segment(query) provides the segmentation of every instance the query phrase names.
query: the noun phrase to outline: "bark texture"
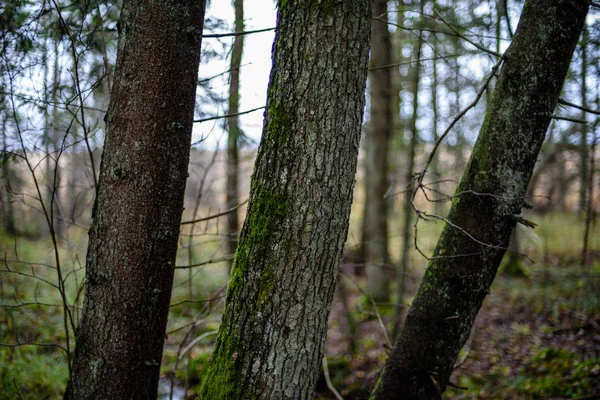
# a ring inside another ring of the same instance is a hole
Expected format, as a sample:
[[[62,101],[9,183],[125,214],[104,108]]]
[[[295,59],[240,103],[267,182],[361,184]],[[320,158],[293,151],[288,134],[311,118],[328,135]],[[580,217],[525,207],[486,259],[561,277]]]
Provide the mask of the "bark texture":
[[[205,2],[185,0],[152,1],[144,0],[124,1],[120,24],[120,35],[115,79],[107,118],[107,131],[87,255],[86,292],[83,316],[77,335],[73,374],[65,395],[65,399],[155,399],[167,319],[187,171]]]
[[[280,1],[264,127],[251,184],[249,204],[228,287],[225,310],[213,356],[201,394],[203,399],[312,399],[319,372],[331,301],[335,290],[336,277],[347,232],[359,143],[366,76],[371,14],[369,0],[329,1]]]
[[[365,138],[366,161],[365,178],[365,208],[363,216],[363,224],[367,285],[367,289],[376,301],[389,301],[390,293],[389,285],[391,272],[390,258],[388,251],[388,207],[385,195],[389,187],[388,172],[388,162],[389,144],[392,134],[393,121],[391,91],[393,89],[391,75],[393,69],[388,67],[391,63],[391,41],[387,23],[374,19],[371,30],[371,53],[370,64],[375,68],[370,73],[370,122],[368,131]],[[387,20],[387,0],[374,0],[373,5],[373,16]]]
[[[469,336],[473,322],[493,280],[508,243],[516,218],[523,205],[528,183],[561,89],[588,10],[588,2],[581,0],[528,0],[525,4],[517,32],[506,56],[494,95],[467,168],[457,190],[448,219],[454,225],[462,228],[473,237],[447,224],[443,231],[407,318],[373,395],[373,399],[437,399],[445,389],[459,351]]]
[[[228,129],[227,168],[227,204],[228,208],[232,208],[239,204],[239,144],[241,133],[239,126],[239,117],[236,115],[239,111],[239,101],[240,69],[243,51],[244,35],[237,35],[234,40],[230,65],[230,83],[229,94],[228,115],[232,115],[227,119]],[[228,254],[234,254],[236,250],[238,242],[238,232],[239,224],[238,209],[227,215],[227,227],[228,231],[227,250]],[[244,15],[243,0],[234,0],[235,18],[235,32],[240,33],[244,31]]]

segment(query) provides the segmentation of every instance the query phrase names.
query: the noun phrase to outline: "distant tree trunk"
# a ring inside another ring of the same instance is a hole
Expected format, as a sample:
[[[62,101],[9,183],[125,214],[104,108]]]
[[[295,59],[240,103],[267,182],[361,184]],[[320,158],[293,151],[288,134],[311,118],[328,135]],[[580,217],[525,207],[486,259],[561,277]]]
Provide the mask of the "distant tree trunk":
[[[438,72],[437,57],[439,46],[437,36],[433,36],[433,50],[432,71],[432,83],[431,87],[432,103],[432,125],[433,143],[437,142],[439,138],[438,129],[438,120],[439,116],[437,96],[438,96],[438,88],[439,84],[438,79]],[[432,160],[431,165],[431,169],[434,181],[433,188],[435,192],[432,198],[441,198],[441,186],[440,182],[441,178],[440,167],[440,158],[441,154],[436,154]],[[436,214],[442,215],[444,210],[443,203],[437,200],[434,205]],[[436,7],[436,1],[434,0],[433,4],[434,10]]]
[[[460,73],[461,67],[457,56],[454,60],[453,90],[455,97],[453,104],[451,106],[451,110],[452,114],[450,119],[459,114],[461,107],[460,96],[461,98]],[[454,150],[454,156],[455,160],[454,167],[455,173],[457,174],[456,179],[459,179],[460,173],[464,168],[465,161],[463,152],[464,148],[464,134],[457,130]],[[456,37],[454,40],[453,46],[455,54],[460,54],[462,50],[460,38]]]
[[[241,134],[237,113],[239,112],[239,93],[240,71],[243,49],[244,35],[237,35],[234,40],[230,64],[230,77],[229,98],[228,115],[232,115],[227,119],[228,129],[227,168],[227,204],[228,208],[233,208],[239,203],[239,152],[238,147]],[[227,249],[227,254],[234,254],[237,248],[238,240],[239,219],[237,209],[227,215],[227,226],[228,230]],[[244,15],[243,0],[234,0],[235,16],[235,32],[240,33],[244,31]]]
[[[586,200],[588,180],[588,145],[587,141],[588,129],[588,124],[578,124],[581,131],[580,142],[580,172],[579,170],[580,188],[578,210],[581,215],[585,214],[586,206]],[[587,108],[587,67],[588,59],[587,55],[588,35],[588,29],[584,25],[581,43],[581,103],[584,108]],[[581,119],[586,120],[586,113],[584,110],[582,113]]]
[[[321,362],[331,301],[334,294],[343,245],[346,238],[357,161],[367,67],[371,15],[370,0],[349,0],[342,2],[312,2],[280,1],[264,128],[252,178],[248,211],[241,233],[227,292],[225,311],[209,369],[201,391],[201,399],[313,399]]]
[[[377,20],[372,23],[371,32],[371,51],[370,64],[375,68],[370,71],[370,126],[365,138],[365,206],[363,218],[365,236],[363,239],[365,248],[367,287],[368,291],[375,301],[388,301],[390,296],[389,282],[391,273],[388,249],[388,204],[385,195],[389,187],[388,172],[388,161],[389,145],[393,127],[392,102],[391,96],[392,84],[392,69],[388,67],[391,63],[391,41],[387,23]],[[373,16],[387,20],[387,0],[376,0],[372,2]]]
[[[412,68],[412,115],[409,123],[411,134],[411,138],[409,146],[408,162],[406,166],[405,181],[407,185],[411,183],[414,170],[418,133],[417,127],[421,63],[422,43],[423,45],[422,33],[419,33],[416,44],[414,45],[412,53],[412,62],[414,65]],[[394,324],[394,333],[397,333],[397,329],[400,325],[401,315],[404,310],[402,306],[404,294],[405,278],[408,272],[411,243],[412,206],[411,201],[411,193],[407,192],[404,197],[403,212],[404,217],[402,230],[403,234],[402,238],[401,259],[398,272],[397,297],[397,302],[399,306],[396,309]],[[421,15],[419,23],[419,29],[423,24],[423,18],[424,2],[420,2]]]
[[[60,53],[58,47],[58,40],[54,40],[54,47],[53,52],[55,56],[52,69],[52,82],[51,86],[50,97],[46,99],[49,105],[46,109],[45,116],[46,153],[49,155],[46,158],[47,203],[52,217],[53,230],[59,240],[64,236],[66,226],[64,222],[64,217],[61,211],[62,204],[60,204],[61,192],[60,182],[61,180],[61,169],[59,164],[61,149],[61,139],[58,129],[60,117],[58,107],[58,91],[60,83]],[[51,117],[48,113],[48,108],[51,108]],[[50,68],[46,64],[45,68]]]
[[[561,89],[589,7],[586,1],[558,0],[526,0],[517,32],[505,56],[504,66],[497,82],[496,89],[470,160],[457,191],[448,219],[453,224],[445,226],[402,330],[373,394],[373,399],[439,399],[446,387],[459,351],[469,337],[472,325],[493,280],[508,243],[515,221],[523,205],[528,183]]]
[[[590,155],[590,163],[588,176],[587,193],[587,204],[585,212],[585,225],[583,241],[583,245],[581,259],[582,266],[586,267],[590,265],[589,248],[589,242],[591,230],[595,219],[596,212],[594,208],[594,183],[596,167],[596,154],[598,139],[597,131],[600,124],[600,119],[596,118],[592,130],[594,132]],[[596,110],[600,105],[600,96],[597,92],[596,97]],[[588,270],[584,268],[584,274],[589,274]],[[598,66],[596,71],[600,72],[600,66]]]
[[[521,258],[519,253],[520,247],[520,237],[518,227],[515,227],[512,232],[509,242],[508,253],[505,257],[507,260],[505,265],[503,268],[504,274],[510,277],[517,278],[524,278],[528,277],[527,271],[521,261]]]
[[[14,208],[10,191],[11,187],[10,180],[11,173],[9,165],[10,161],[7,144],[7,129],[6,131],[7,121],[6,115],[2,115],[2,149],[0,161],[1,169],[2,173],[0,182],[2,186],[0,190],[6,194],[5,198],[2,198],[3,210],[2,216],[4,229],[5,233],[9,236],[16,236],[18,232],[15,225],[15,221]],[[4,111],[2,106],[2,111]]]
[[[205,1],[171,0],[159,2],[143,0],[125,0],[121,14],[119,43],[115,78],[107,119],[107,132],[89,241],[86,270],[86,293],[82,320],[77,335],[73,374],[65,395],[65,399],[156,399],[160,366],[168,312],[188,164],[198,66],[205,5]]]

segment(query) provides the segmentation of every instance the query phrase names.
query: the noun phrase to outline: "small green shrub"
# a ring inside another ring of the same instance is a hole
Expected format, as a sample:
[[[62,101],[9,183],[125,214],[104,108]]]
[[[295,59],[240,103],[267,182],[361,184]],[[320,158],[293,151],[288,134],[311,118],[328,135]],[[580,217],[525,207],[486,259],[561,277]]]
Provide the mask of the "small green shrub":
[[[590,388],[591,378],[600,372],[600,360],[594,358],[583,360],[575,353],[564,349],[545,348],[536,353],[525,367],[520,371],[520,375],[513,381],[512,386],[517,393],[538,398],[558,397],[575,398],[587,394]]]

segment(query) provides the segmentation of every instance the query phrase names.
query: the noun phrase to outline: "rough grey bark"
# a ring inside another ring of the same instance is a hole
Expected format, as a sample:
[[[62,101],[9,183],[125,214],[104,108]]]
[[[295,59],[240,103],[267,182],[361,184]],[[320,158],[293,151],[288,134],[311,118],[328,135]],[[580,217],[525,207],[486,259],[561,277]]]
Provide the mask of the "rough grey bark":
[[[584,0],[526,0],[514,40],[505,55],[504,65],[478,139],[466,170],[457,190],[448,219],[452,223],[445,226],[404,325],[372,397],[376,399],[439,399],[446,387],[459,351],[467,339],[478,311],[488,292],[508,243],[515,221],[523,206],[528,183],[561,89],[589,7]]]
[[[363,227],[367,285],[367,290],[375,301],[388,301],[390,296],[389,282],[391,273],[388,246],[388,204],[385,196],[390,183],[388,179],[388,156],[394,121],[392,110],[392,68],[380,68],[391,65],[391,41],[387,23],[379,20],[374,20],[371,29],[371,44],[370,63],[374,68],[370,73],[370,125],[365,137],[365,206],[363,216]],[[373,16],[387,20],[387,0],[374,0],[372,4],[373,10]]]
[[[238,147],[240,138],[240,132],[238,116],[236,115],[239,111],[239,95],[240,69],[243,51],[244,35],[236,35],[234,40],[230,64],[230,79],[228,113],[227,114],[231,116],[227,118],[228,132],[227,163],[227,180],[226,187],[227,204],[228,208],[233,208],[239,203],[239,151]],[[227,254],[234,254],[237,247],[239,222],[238,209],[227,214],[227,227],[228,231],[227,250]],[[244,31],[244,15],[243,0],[234,0],[235,18],[235,32],[240,33]]]
[[[264,127],[251,184],[248,212],[241,233],[227,292],[225,311],[209,369],[201,393],[203,399],[313,399],[321,362],[331,301],[334,294],[343,245],[346,238],[358,152],[367,67],[371,14],[369,0],[315,2],[283,1],[278,2],[278,16]]]
[[[86,293],[82,320],[77,335],[73,374],[65,395],[65,399],[155,399],[169,304],[187,171],[205,2],[185,0],[150,1],[146,0],[124,0],[120,23],[120,34],[115,79],[107,118],[107,131],[87,255]]]

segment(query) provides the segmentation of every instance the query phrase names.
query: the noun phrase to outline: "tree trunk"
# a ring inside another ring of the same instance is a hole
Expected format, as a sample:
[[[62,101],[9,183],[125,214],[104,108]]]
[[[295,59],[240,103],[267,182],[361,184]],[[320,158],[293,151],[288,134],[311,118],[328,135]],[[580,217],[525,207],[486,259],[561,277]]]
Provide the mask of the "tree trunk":
[[[244,35],[237,35],[234,40],[230,65],[230,79],[229,98],[228,115],[232,115],[227,119],[228,129],[227,168],[227,208],[233,208],[239,203],[239,155],[238,148],[240,136],[240,131],[237,113],[239,112],[239,93],[240,71],[243,49]],[[238,240],[239,219],[237,209],[227,215],[227,226],[228,230],[227,247],[227,254],[234,254],[237,248]],[[244,17],[243,0],[234,0],[235,16],[235,32],[240,33],[244,31]]]
[[[505,55],[505,62],[479,136],[467,168],[457,190],[448,219],[452,225],[446,225],[396,343],[373,395],[373,399],[437,399],[445,389],[458,354],[468,337],[478,311],[489,289],[509,241],[515,220],[523,205],[528,183],[561,89],[589,7],[586,1],[560,0],[527,0],[514,40]]]
[[[520,249],[520,236],[518,227],[515,227],[512,232],[509,242],[508,253],[506,257],[507,259],[506,263],[503,268],[503,273],[507,276],[515,278],[527,278],[528,274],[527,270],[521,261],[521,258],[519,253]]]
[[[588,124],[579,124],[580,131],[580,157],[579,174],[580,185],[578,211],[582,216],[585,212],[586,208],[586,200],[588,180],[588,141],[587,143],[588,128]],[[587,54],[588,36],[588,29],[584,26],[581,44],[581,105],[585,108],[587,108],[587,67],[588,59]],[[581,119],[585,121],[587,112],[583,111],[581,117]]]
[[[295,2],[282,0],[278,3],[277,34],[273,49],[273,60],[263,132],[251,184],[250,200],[228,287],[225,310],[211,362],[200,397],[206,399],[313,399],[327,328],[327,322],[343,247],[347,234],[359,143],[366,77],[371,15],[370,0],[350,0],[342,2]]]
[[[164,340],[187,172],[205,2],[174,0],[162,1],[130,0],[124,2],[120,24],[120,35],[115,78],[107,119],[107,132],[87,254],[86,293],[82,320],[77,335],[73,374],[66,391],[65,399],[155,399]]]
[[[420,82],[422,45],[423,45],[422,32],[419,32],[417,41],[412,50],[412,61],[414,65],[412,68],[412,115],[409,123],[410,127],[411,137],[408,152],[405,179],[407,185],[413,186],[411,182],[414,171],[415,160],[418,137],[417,125],[418,117],[419,90]],[[404,310],[403,304],[405,280],[408,271],[410,255],[411,241],[411,227],[412,215],[411,192],[406,192],[404,199],[403,208],[402,239],[401,258],[398,271],[397,292],[397,305],[394,320],[394,337],[398,330]],[[423,18],[424,2],[420,2],[420,10],[419,29],[423,27]]]
[[[0,153],[1,176],[0,183],[1,184],[0,191],[5,193],[6,197],[2,202],[4,206],[2,215],[4,231],[10,237],[17,236],[18,232],[15,225],[15,215],[12,197],[10,179],[11,175],[10,166],[10,158],[7,143],[7,120],[6,115],[2,115],[2,150]],[[0,111],[4,112],[4,107],[0,107]]]
[[[391,91],[392,89],[391,68],[379,68],[391,65],[391,41],[387,23],[376,20],[372,23],[371,34],[371,55],[370,64],[375,68],[370,73],[370,128],[367,133],[365,139],[366,160],[365,165],[365,184],[364,237],[367,285],[367,290],[375,301],[388,301],[390,296],[389,282],[391,273],[388,249],[388,205],[385,196],[389,186],[388,175],[388,160],[389,144],[392,133],[393,123]],[[375,0],[372,5],[374,18],[380,17],[387,21],[387,0]]]

